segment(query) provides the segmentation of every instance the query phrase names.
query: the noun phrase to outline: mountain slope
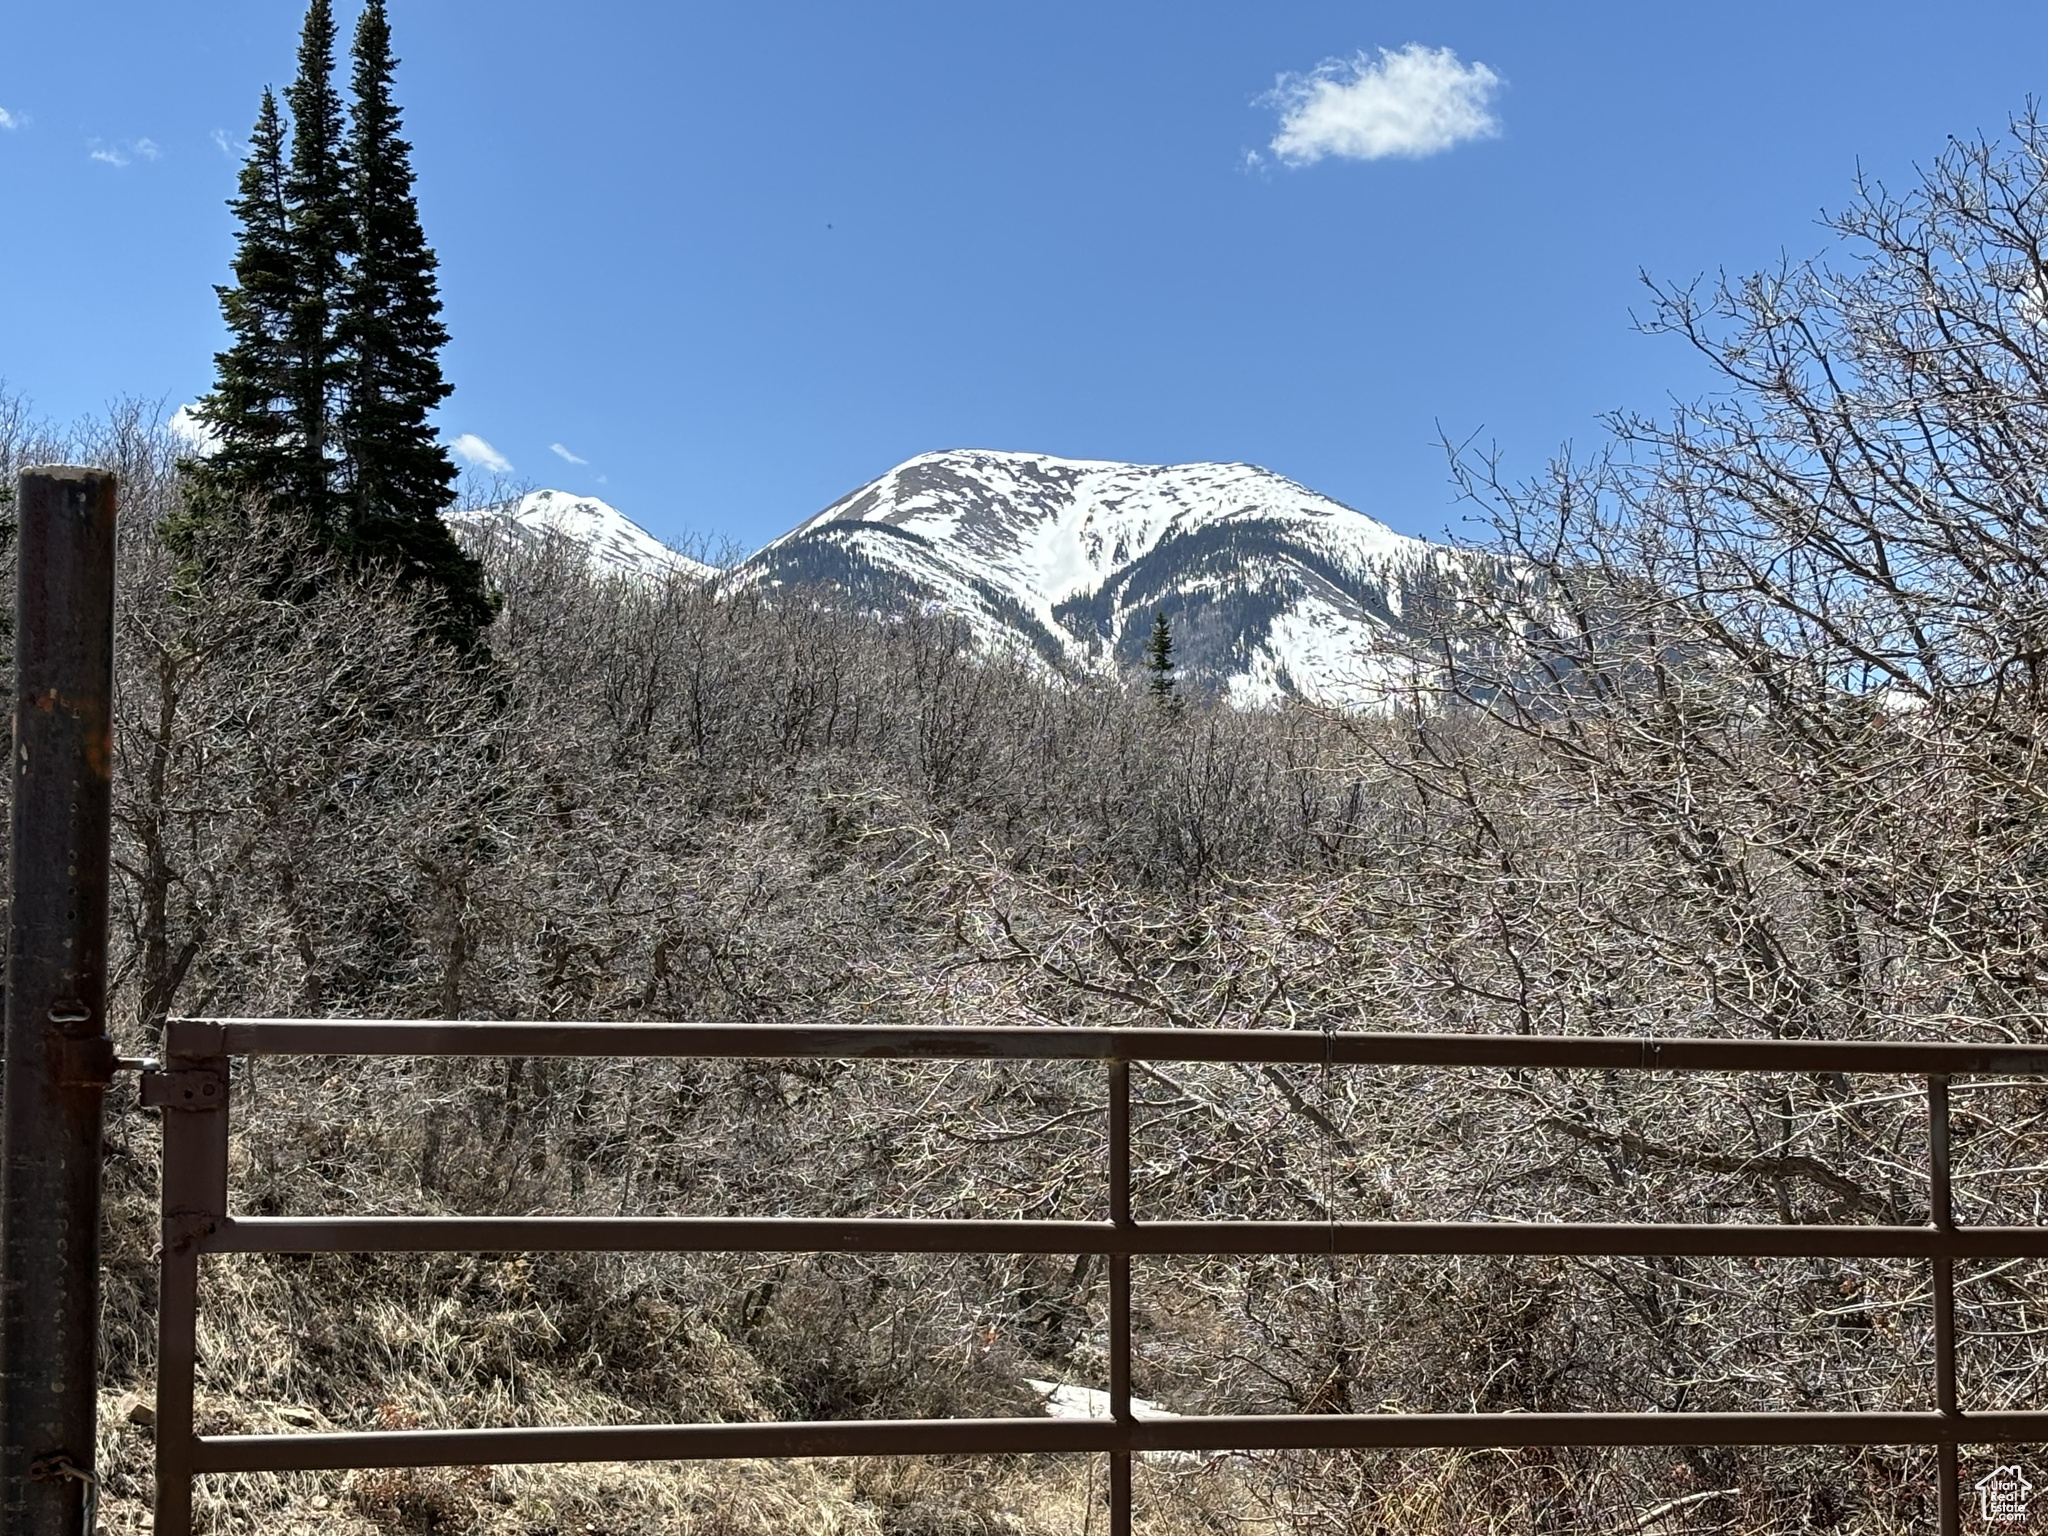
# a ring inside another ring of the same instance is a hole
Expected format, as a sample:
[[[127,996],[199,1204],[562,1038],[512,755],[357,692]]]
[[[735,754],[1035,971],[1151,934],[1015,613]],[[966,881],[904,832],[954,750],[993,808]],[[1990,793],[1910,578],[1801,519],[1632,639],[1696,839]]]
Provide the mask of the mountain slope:
[[[933,602],[964,616],[984,643],[1024,649],[1059,668],[1103,672],[1137,666],[1156,611],[1168,614],[1184,676],[1248,704],[1294,695],[1337,702],[1363,702],[1402,674],[1390,644],[1418,600],[1475,579],[1468,555],[1404,535],[1282,476],[1243,463],[1147,466],[986,451],[949,451],[916,457],[837,502],[757,552],[734,573],[742,582],[837,588],[882,611]]]
[[[649,579],[668,575],[711,576],[716,569],[673,550],[604,501],[554,490],[541,490],[486,508],[448,514],[448,521],[459,533],[506,538],[520,544],[531,545],[559,538],[585,551],[593,569],[603,574]]]

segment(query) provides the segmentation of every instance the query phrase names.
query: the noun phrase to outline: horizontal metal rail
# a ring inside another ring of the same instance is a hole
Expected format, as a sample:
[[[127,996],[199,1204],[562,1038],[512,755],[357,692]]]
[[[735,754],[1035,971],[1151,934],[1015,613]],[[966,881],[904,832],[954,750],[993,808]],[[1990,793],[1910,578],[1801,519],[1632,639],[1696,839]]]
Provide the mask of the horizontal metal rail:
[[[601,1461],[960,1454],[1144,1453],[1525,1446],[1794,1446],[1942,1445],[1961,1437],[1973,1443],[2048,1442],[2048,1413],[1972,1414],[1966,1431],[1938,1412],[1915,1413],[1536,1413],[1217,1416],[1149,1418],[1121,1424],[1111,1419],[951,1419],[370,1432],[198,1437],[194,1466],[200,1472],[285,1472],[376,1467],[556,1463]]]
[[[659,1024],[273,1020],[269,1019],[171,1020],[170,1047],[176,1054],[244,1056],[371,1055],[394,1056],[802,1058],[942,1060],[1224,1061],[1279,1064],[1456,1066],[1705,1072],[1833,1072],[1898,1075],[2015,1073],[2048,1075],[2048,1047],[1993,1043],[1769,1040],[1753,1041],[1686,1038],[1533,1036],[1237,1029]]]
[[[1950,1209],[1949,1076],[2048,1074],[2048,1048],[1999,1043],[1762,1041],[1219,1030],[176,1019],[166,1028],[164,1068],[145,1083],[145,1100],[166,1107],[158,1405],[158,1536],[187,1536],[192,1476],[205,1473],[649,1459],[1057,1452],[1108,1454],[1112,1536],[1129,1536],[1132,1454],[1416,1447],[1934,1445],[1939,1457],[1938,1509],[1943,1536],[1959,1531],[1958,1445],[2048,1442],[2048,1412],[1965,1412],[1957,1398],[1952,1268],[1957,1259],[2048,1256],[2048,1227],[1960,1227]],[[1054,1253],[1103,1255],[1109,1261],[1109,1418],[662,1425],[199,1437],[193,1427],[198,1259],[208,1253],[533,1252],[541,1251]],[[1105,1061],[1109,1069],[1108,1220],[743,1217],[572,1217],[232,1216],[228,1201],[228,1058],[237,1055]],[[1137,1255],[1477,1254],[1896,1258],[1928,1261],[1934,1282],[1936,1410],[1929,1412],[1407,1414],[1135,1418],[1131,1400],[1130,1259]],[[1727,1073],[1812,1072],[1924,1076],[1929,1094],[1929,1225],[1138,1220],[1131,1208],[1130,1062],[1181,1061]]]
[[[2048,1227],[1989,1226],[1948,1230],[1910,1226],[1459,1222],[1143,1221],[1121,1227],[1104,1221],[1040,1220],[529,1216],[525,1217],[229,1217],[198,1240],[207,1253],[824,1252],[1112,1255],[1512,1255],[1927,1258],[2048,1257]]]

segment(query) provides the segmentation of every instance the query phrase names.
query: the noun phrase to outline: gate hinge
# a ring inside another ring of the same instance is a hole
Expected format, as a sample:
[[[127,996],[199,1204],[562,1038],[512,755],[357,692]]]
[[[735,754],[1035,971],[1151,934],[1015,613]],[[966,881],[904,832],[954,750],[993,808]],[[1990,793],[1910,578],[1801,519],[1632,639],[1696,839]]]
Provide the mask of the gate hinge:
[[[226,1107],[226,1077],[217,1070],[194,1068],[144,1072],[140,1081],[140,1102],[145,1107],[188,1110],[218,1110]]]

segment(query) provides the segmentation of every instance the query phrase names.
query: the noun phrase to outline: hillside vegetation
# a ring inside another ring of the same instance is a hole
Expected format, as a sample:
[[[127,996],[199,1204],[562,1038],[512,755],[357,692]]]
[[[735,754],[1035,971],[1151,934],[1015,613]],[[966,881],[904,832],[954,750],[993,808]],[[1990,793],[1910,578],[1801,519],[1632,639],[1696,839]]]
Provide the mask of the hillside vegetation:
[[[1661,297],[1661,319],[1726,371],[1728,392],[1668,422],[1619,421],[1615,450],[1519,489],[1462,466],[1500,515],[1500,554],[1541,575],[1440,616],[1473,632],[1416,636],[1414,694],[1384,712],[1240,711],[978,656],[955,621],[918,611],[885,623],[814,594],[602,579],[558,543],[481,550],[501,605],[478,654],[446,650],[421,597],[327,565],[281,521],[159,539],[181,492],[167,446],[133,410],[63,442],[0,410],[0,466],[83,455],[123,477],[116,972],[121,1043],[146,1048],[166,1013],[1210,1026],[2038,1040],[2048,979],[2041,756],[2048,717],[2048,396],[2045,132],[2026,121],[2004,145],[1958,145],[1903,199],[1870,189],[1841,220],[1844,263]],[[1033,1412],[1027,1378],[1102,1385],[1103,1276],[1071,1258],[480,1257],[212,1262],[202,1344],[205,1423],[243,1428]],[[504,1061],[261,1063],[236,1081],[235,1199],[246,1210],[1092,1216],[1103,1200],[1100,1071],[1056,1066]],[[1138,1263],[1138,1393],[1179,1411],[1921,1408],[1932,1396],[1927,1272],[1912,1263],[1326,1258]],[[1913,1083],[1813,1075],[1721,1081],[1530,1072],[1169,1068],[1136,1074],[1141,1215],[1918,1223],[1927,1217],[1925,1112]],[[1140,1469],[1148,1530],[1329,1532],[1927,1530],[1932,1459],[1882,1448],[1856,1451],[1547,1451],[1234,1458]],[[1090,1529],[1091,1468],[1045,1462],[544,1470],[224,1481],[207,1491],[214,1530],[1025,1532]],[[149,1393],[155,1130],[124,1089],[109,1133],[108,1518],[135,1529],[148,1443],[126,1406]],[[2036,1221],[2046,1096],[2034,1082],[1957,1085],[1960,1217]],[[2003,1262],[1959,1269],[1965,1402],[2041,1406],[2037,1267]]]

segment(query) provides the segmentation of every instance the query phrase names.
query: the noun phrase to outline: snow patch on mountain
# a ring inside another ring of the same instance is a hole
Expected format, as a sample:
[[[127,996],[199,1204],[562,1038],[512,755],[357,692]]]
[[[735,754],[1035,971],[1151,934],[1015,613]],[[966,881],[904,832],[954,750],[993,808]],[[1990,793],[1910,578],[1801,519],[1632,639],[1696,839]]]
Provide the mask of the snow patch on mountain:
[[[684,555],[666,545],[604,501],[556,490],[537,490],[512,501],[473,510],[448,513],[448,522],[459,530],[491,537],[508,538],[525,546],[561,539],[585,551],[593,569],[600,573],[646,580],[671,576],[710,577],[717,569]]]

